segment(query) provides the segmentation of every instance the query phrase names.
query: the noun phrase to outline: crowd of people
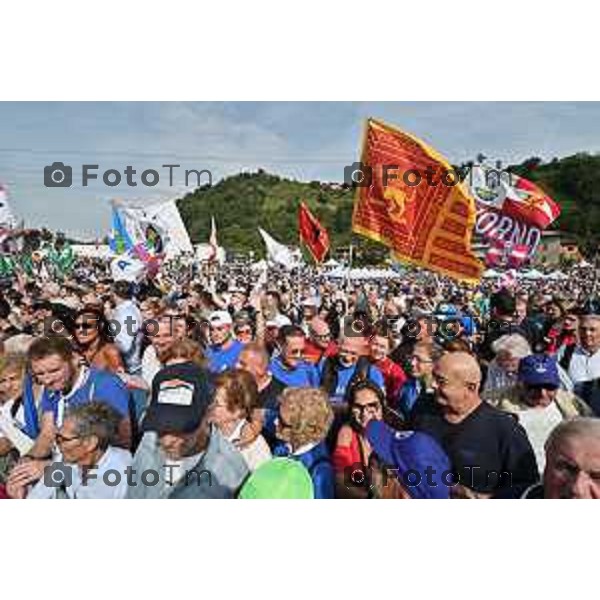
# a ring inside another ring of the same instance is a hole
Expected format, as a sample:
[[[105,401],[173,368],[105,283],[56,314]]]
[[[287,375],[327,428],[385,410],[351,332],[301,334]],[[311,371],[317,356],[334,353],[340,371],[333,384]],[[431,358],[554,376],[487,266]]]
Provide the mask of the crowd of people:
[[[358,281],[328,278],[326,273],[308,267],[290,272],[274,267],[259,273],[228,263],[217,269],[165,264],[156,278],[138,283],[112,279],[106,262],[85,258],[61,281],[41,281],[22,273],[0,283],[0,496],[4,498],[400,498],[600,498],[600,303],[596,302],[593,270],[571,271],[569,280],[502,286],[497,280],[470,287],[414,268],[388,280]]]

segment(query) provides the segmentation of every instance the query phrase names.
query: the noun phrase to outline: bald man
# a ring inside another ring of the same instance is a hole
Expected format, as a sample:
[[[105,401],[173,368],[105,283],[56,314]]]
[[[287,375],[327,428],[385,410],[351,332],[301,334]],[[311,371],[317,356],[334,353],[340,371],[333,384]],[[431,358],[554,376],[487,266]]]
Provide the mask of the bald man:
[[[450,458],[454,473],[454,495],[460,497],[490,497],[500,490],[515,486],[530,485],[537,481],[539,476],[534,453],[526,434],[514,416],[502,412],[483,402],[479,396],[481,370],[475,358],[467,353],[457,352],[443,355],[435,364],[433,370],[433,386],[435,393],[434,402],[425,402],[415,407],[413,427],[434,437],[442,446]]]
[[[346,402],[347,392],[352,385],[360,380],[369,379],[385,392],[385,383],[382,373],[376,366],[371,364],[367,355],[369,350],[368,338],[358,336],[347,336],[341,340],[337,354],[333,357],[323,358],[319,364],[319,368],[321,376],[321,385],[328,393],[331,401],[340,406]]]
[[[332,337],[329,325],[325,320],[315,316],[310,322],[308,326],[308,332],[309,336],[305,345],[305,360],[316,365],[324,358],[334,356],[337,352],[337,346]]]

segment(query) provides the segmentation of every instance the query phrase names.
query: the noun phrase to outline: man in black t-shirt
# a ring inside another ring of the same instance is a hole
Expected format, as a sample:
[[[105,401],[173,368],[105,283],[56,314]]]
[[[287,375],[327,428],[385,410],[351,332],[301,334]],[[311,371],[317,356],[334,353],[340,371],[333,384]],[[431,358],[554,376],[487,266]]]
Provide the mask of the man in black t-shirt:
[[[454,489],[454,495],[460,497],[489,497],[500,489],[523,484],[531,484],[537,481],[539,476],[534,453],[525,432],[513,416],[502,412],[483,402],[479,396],[479,387],[481,380],[481,370],[475,358],[467,353],[457,352],[444,355],[436,364],[433,371],[435,400],[416,405],[413,420],[413,427],[434,437],[448,454],[459,483]]]

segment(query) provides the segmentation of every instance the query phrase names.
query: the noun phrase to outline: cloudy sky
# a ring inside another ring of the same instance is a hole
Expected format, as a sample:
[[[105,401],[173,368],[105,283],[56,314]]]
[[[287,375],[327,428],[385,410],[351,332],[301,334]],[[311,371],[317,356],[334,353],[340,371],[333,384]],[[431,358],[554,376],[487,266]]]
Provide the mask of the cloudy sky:
[[[342,181],[343,167],[358,158],[363,119],[370,116],[382,119],[428,141],[454,163],[472,159],[480,152],[506,162],[516,162],[533,155],[548,159],[569,155],[579,151],[600,152],[600,103],[528,102],[379,102],[295,102],[102,103],[84,102],[60,103],[0,103],[0,182],[8,188],[14,213],[29,226],[47,226],[89,239],[107,233],[110,219],[109,201],[111,197],[175,198],[196,185],[194,177],[185,188],[184,169],[211,170],[214,182],[226,175],[262,167],[268,171],[302,180]],[[44,186],[44,167],[58,161],[73,167],[73,185],[69,188],[48,188]],[[129,187],[123,174],[120,186],[108,187],[102,181],[103,172],[112,168],[122,172],[130,164],[136,172],[137,187]],[[139,180],[142,170],[157,169],[161,179],[155,187],[144,187]],[[98,179],[82,187],[82,167],[84,163],[98,165]],[[173,186],[169,187],[169,172],[162,164],[181,164],[174,172]]]

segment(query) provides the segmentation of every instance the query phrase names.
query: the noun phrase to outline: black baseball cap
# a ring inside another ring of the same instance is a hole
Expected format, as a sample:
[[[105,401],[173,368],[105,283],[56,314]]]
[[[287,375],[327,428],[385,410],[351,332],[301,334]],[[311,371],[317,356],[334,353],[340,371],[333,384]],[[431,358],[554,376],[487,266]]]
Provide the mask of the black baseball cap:
[[[206,414],[212,398],[212,392],[206,372],[193,363],[189,362],[165,367],[158,372],[153,380],[151,400],[143,424],[143,430],[148,431],[155,431],[159,433],[191,433],[199,427]]]

